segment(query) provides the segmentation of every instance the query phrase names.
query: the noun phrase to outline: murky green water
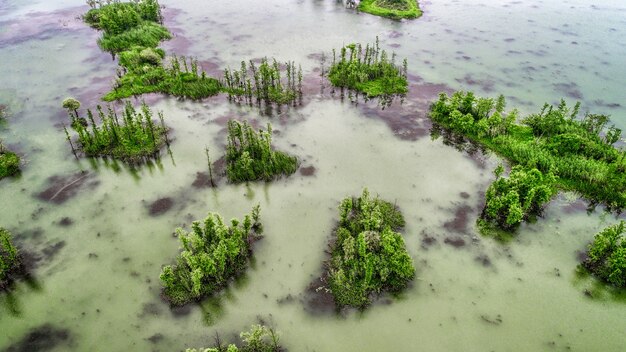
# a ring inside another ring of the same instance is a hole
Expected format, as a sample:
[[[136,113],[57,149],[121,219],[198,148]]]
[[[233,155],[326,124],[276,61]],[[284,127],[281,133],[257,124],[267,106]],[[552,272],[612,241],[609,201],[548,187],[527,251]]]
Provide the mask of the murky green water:
[[[545,102],[582,100],[584,110],[611,114],[616,125],[626,129],[624,83],[626,76],[626,6],[620,1],[513,2],[479,1],[422,2],[425,17],[411,22],[397,22],[352,12],[334,1],[239,1],[212,3],[204,1],[165,1],[166,24],[178,36],[163,47],[210,61],[212,69],[238,66],[239,61],[265,56],[300,62],[309,77],[309,98],[302,108],[284,110],[278,117],[261,116],[256,109],[231,105],[219,97],[196,103],[167,98],[155,100],[154,108],[163,110],[173,130],[172,156],[164,154],[160,163],[134,171],[101,162],[75,161],[59,125],[67,119],[59,103],[67,96],[78,96],[86,107],[95,105],[114,77],[116,64],[95,45],[98,34],[75,18],[87,9],[78,1],[0,1],[0,103],[9,102],[13,115],[0,128],[1,137],[24,158],[23,176],[0,181],[0,224],[13,231],[22,247],[38,255],[35,283],[21,283],[12,297],[0,297],[0,349],[19,342],[30,331],[45,324],[64,330],[55,350],[168,351],[211,344],[215,331],[228,338],[261,319],[278,327],[284,345],[292,351],[534,351],[545,350],[622,351],[626,343],[626,299],[599,290],[593,300],[582,292],[596,289],[594,280],[576,277],[577,254],[598,230],[615,220],[599,212],[586,214],[574,195],[561,195],[546,209],[546,218],[521,228],[515,240],[504,244],[479,236],[473,226],[497,158],[460,152],[438,140],[430,141],[424,110],[426,102],[442,88],[474,90],[481,94],[505,94],[524,114],[536,111]],[[358,194],[364,186],[399,205],[407,218],[405,238],[419,277],[403,295],[374,305],[364,313],[352,312],[340,316],[310,310],[305,289],[317,275],[337,213],[336,206],[342,197]],[[178,245],[172,231],[215,210],[228,218],[241,216],[260,202],[266,237],[256,245],[254,261],[246,276],[232,285],[220,299],[212,299],[185,312],[172,312],[160,298],[159,268],[176,257]],[[319,54],[352,42],[372,42],[377,34],[383,46],[409,59],[409,72],[415,76],[406,104],[382,111],[373,104],[354,105],[320,94],[314,70],[319,67]],[[270,184],[223,185],[216,189],[192,187],[197,173],[206,171],[205,144],[217,159],[224,145],[225,123],[232,116],[273,123],[279,134],[274,138],[276,146],[294,153],[317,170],[313,176],[296,175]],[[76,194],[60,204],[39,199],[52,176],[65,177],[62,186],[79,178]],[[174,205],[159,216],[149,216],[149,204],[167,196]],[[69,227],[60,223],[70,217]]]

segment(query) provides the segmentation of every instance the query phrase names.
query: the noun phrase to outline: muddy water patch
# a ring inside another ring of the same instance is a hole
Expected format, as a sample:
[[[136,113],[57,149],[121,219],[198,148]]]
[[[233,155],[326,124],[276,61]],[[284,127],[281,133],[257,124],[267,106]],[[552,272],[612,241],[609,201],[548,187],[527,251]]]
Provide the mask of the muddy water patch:
[[[22,338],[22,339],[7,347],[6,352],[21,352],[44,351],[51,351],[63,347],[67,348],[72,347],[72,333],[67,329],[58,327],[48,323],[33,329]]]
[[[57,175],[49,177],[47,180],[48,185],[46,189],[36,195],[37,198],[44,201],[59,205],[76,196],[81,192],[94,189],[101,183],[96,177],[95,173],[82,171],[69,175]]]

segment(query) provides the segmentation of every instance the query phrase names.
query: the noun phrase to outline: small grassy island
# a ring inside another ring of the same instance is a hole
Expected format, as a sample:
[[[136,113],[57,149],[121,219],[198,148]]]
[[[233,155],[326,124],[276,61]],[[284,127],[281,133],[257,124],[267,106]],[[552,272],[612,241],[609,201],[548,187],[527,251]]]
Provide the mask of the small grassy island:
[[[619,223],[608,227],[596,234],[594,240],[588,247],[587,258],[583,263],[584,267],[600,279],[618,288],[626,288],[626,222],[622,221]]]
[[[383,17],[394,19],[414,19],[420,17],[422,13],[416,0],[361,0],[358,7],[360,11]]]
[[[164,286],[163,294],[172,305],[182,305],[197,300],[215,293],[227,285],[230,280],[245,271],[252,252],[251,244],[260,234],[262,228],[259,218],[260,207],[256,205],[250,214],[245,216],[243,222],[233,218],[228,227],[219,214],[209,213],[206,219],[202,222],[196,221],[192,223],[191,231],[187,232],[179,228],[177,234],[181,243],[182,249],[175,266],[168,265],[163,268],[160,278]]]
[[[216,346],[211,348],[191,349],[186,349],[186,352],[279,352],[284,350],[279,343],[279,336],[272,328],[262,325],[253,325],[249,332],[241,332],[240,336],[242,343],[239,348],[236,344],[223,345],[217,336],[215,339]]]
[[[11,236],[10,232],[0,227],[0,292],[8,289],[11,284],[15,279],[16,276],[20,274],[23,270],[21,262],[21,258],[17,249],[12,242]]]
[[[329,80],[333,86],[355,90],[365,94],[369,97],[387,96],[400,95],[408,92],[407,71],[407,62],[405,58],[402,69],[395,65],[395,52],[390,58],[385,50],[380,50],[378,38],[377,37],[374,45],[367,44],[364,50],[360,44],[351,44],[341,49],[339,60],[337,62],[336,51],[333,49],[333,60],[328,75]]]
[[[328,284],[338,307],[349,306],[364,308],[370,304],[372,296],[386,291],[397,292],[405,288],[415,275],[415,271],[412,259],[407,252],[403,238],[397,231],[404,226],[405,222],[401,213],[392,203],[376,198],[371,198],[367,189],[364,189],[360,198],[347,198],[342,201],[340,207],[340,218],[338,227],[335,232],[336,238],[332,245],[331,258],[328,268]]]
[[[524,191],[533,197],[527,198],[518,192],[521,203],[532,199],[536,204],[522,204],[522,219],[525,208],[534,212],[550,193],[552,179],[555,187],[562,190],[574,191],[591,201],[592,205],[603,204],[611,211],[621,212],[626,205],[626,150],[619,150],[613,145],[621,139],[621,130],[613,126],[608,126],[609,116],[589,113],[578,119],[579,103],[571,111],[562,100],[558,106],[545,105],[538,114],[532,114],[516,124],[518,112],[514,110],[504,114],[505,100],[502,95],[498,99],[478,98],[471,92],[456,92],[450,98],[444,93],[440,94],[439,100],[432,104],[430,111],[431,118],[448,132],[467,137],[471,141],[483,146],[505,158],[512,164],[522,166],[531,185],[539,186],[537,194],[531,189]],[[505,222],[510,217],[504,213],[497,216],[492,212],[493,217]],[[510,215],[511,222],[520,216],[518,206],[511,208],[518,215]],[[508,203],[507,195],[501,193],[498,199]],[[494,191],[504,184],[502,180],[494,187]],[[502,188],[502,192],[508,192],[508,188]]]
[[[164,65],[165,52],[157,47],[161,41],[171,39],[171,33],[161,25],[162,21],[160,6],[156,0],[139,0],[132,2],[112,2],[104,4],[100,2],[90,1],[91,8],[83,17],[84,21],[92,27],[104,32],[98,43],[102,50],[119,55],[120,68],[114,89],[102,98],[107,102],[147,93],[159,92],[185,98],[198,99],[218,94],[221,86],[218,80],[207,76],[200,68],[196,60],[173,55],[168,64]]]
[[[267,131],[260,130],[258,133],[245,121],[242,123],[232,119],[228,123],[228,138],[226,156],[226,171],[228,179],[234,183],[263,180],[270,181],[282,175],[289,175],[295,172],[298,167],[298,160],[296,157],[280,151],[273,150],[271,145],[272,139],[272,127],[268,122]]]
[[[0,139],[0,179],[12,176],[17,174],[20,170],[19,168],[20,160],[19,156],[13,152],[7,149]]]
[[[87,110],[87,118],[80,117],[78,113],[80,103],[72,97],[64,100],[63,107],[67,108],[71,119],[71,126],[78,134],[78,146],[74,146],[71,136],[64,126],[67,139],[74,153],[79,149],[86,155],[92,157],[110,157],[133,163],[140,163],[146,159],[158,156],[159,151],[167,142],[167,132],[162,113],[158,112],[160,123],[158,124],[153,121],[153,114],[146,104],[142,104],[140,111],[136,110],[128,100],[125,104],[124,110],[118,114],[110,105],[105,113],[99,104],[96,111],[101,124],[97,124],[91,110]]]

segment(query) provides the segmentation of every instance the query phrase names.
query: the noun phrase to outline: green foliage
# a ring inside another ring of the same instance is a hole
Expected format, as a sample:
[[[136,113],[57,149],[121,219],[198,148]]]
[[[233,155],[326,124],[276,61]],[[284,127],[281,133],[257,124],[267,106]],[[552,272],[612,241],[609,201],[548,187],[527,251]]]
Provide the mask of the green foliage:
[[[171,34],[166,28],[158,24],[147,22],[146,23],[128,30],[119,34],[110,34],[106,33],[98,40],[98,44],[102,50],[116,54],[137,46],[144,47],[155,47],[163,40],[171,39]]]
[[[588,246],[588,257],[583,264],[591,272],[601,279],[614,286],[621,288],[626,288],[626,223],[622,221],[619,223],[608,227],[596,234],[593,242]]]
[[[96,111],[100,122],[98,125],[91,110],[87,110],[87,118],[80,117],[77,112],[74,116],[70,112],[71,126],[78,134],[78,141],[81,149],[88,156],[109,156],[131,162],[139,162],[146,158],[156,156],[161,148],[167,141],[167,129],[164,124],[162,112],[158,113],[160,124],[156,124],[153,120],[153,114],[146,104],[142,103],[140,111],[136,110],[128,100],[119,117],[117,112],[109,106],[105,114],[101,106],[97,106]],[[66,129],[66,134],[73,150],[74,148]]]
[[[359,10],[364,12],[383,17],[395,19],[414,19],[420,17],[422,13],[416,0],[361,0],[358,7]]]
[[[250,331],[246,332],[241,332],[240,336],[243,343],[240,348],[234,344],[230,344],[227,346],[223,346],[220,340],[216,337],[216,342],[217,346],[211,348],[199,349],[187,349],[186,352],[278,352],[284,350],[279,344],[279,336],[272,328],[261,325],[252,325]]]
[[[10,232],[0,227],[0,291],[5,289],[10,284],[12,277],[21,267],[21,261],[19,253],[16,247],[13,245]]]
[[[457,92],[449,97],[443,92],[437,101],[431,105],[430,115],[434,121],[446,128],[484,146],[506,158],[513,164],[521,165],[530,169],[535,168],[545,174],[552,173],[557,177],[556,187],[565,190],[576,191],[594,203],[602,203],[610,210],[621,211],[626,205],[626,151],[618,149],[612,145],[620,139],[621,131],[613,126],[606,128],[609,121],[608,116],[602,115],[586,114],[582,119],[578,119],[579,103],[571,111],[563,101],[556,107],[545,105],[540,113],[531,115],[522,120],[521,124],[515,123],[518,115],[516,110],[504,114],[505,100],[501,95],[497,100],[476,97],[470,92]]]
[[[249,61],[249,68],[243,60],[239,70],[235,70],[225,69],[224,76],[225,85],[224,89],[228,94],[230,101],[235,97],[239,100],[244,99],[251,104],[255,99],[257,103],[263,101],[267,104],[273,103],[282,104],[288,104],[302,97],[302,71],[300,66],[297,71],[294,62],[285,62],[285,72],[281,74],[281,67],[274,58],[271,65],[265,57],[261,62],[258,68],[253,61]]]
[[[332,257],[329,266],[328,284],[339,308],[346,305],[362,308],[368,305],[372,294],[379,294],[385,291],[397,292],[405,288],[415,275],[412,259],[406,250],[405,244],[401,235],[395,231],[404,226],[404,218],[394,205],[378,198],[372,199],[365,188],[360,198],[347,198],[341,201],[339,226],[335,232],[336,240],[332,247]]]
[[[251,244],[255,236],[260,230],[257,207],[252,214],[245,216],[243,222],[233,218],[228,227],[219,214],[209,213],[207,217],[202,223],[198,221],[193,222],[190,233],[178,228],[177,233],[182,247],[182,251],[177,260],[177,264],[173,266],[168,265],[163,268],[160,278],[164,286],[164,295],[174,305],[182,305],[192,301],[198,300],[205,296],[213,294],[225,286],[229,280],[241,274],[247,268],[248,258],[251,254]]]
[[[406,76],[406,60],[404,71],[395,65],[395,52],[390,59],[385,50],[380,50],[377,36],[375,44],[366,46],[364,51],[361,44],[351,44],[341,49],[339,62],[333,52],[333,61],[329,71],[328,77],[333,86],[352,89],[364,93],[369,97],[388,96],[407,93],[408,82]]]
[[[230,181],[235,183],[240,182],[261,180],[270,181],[281,175],[289,175],[295,172],[298,166],[298,161],[296,157],[280,151],[273,150],[271,145],[272,139],[272,127],[268,122],[267,131],[260,130],[258,133],[246,122],[241,123],[235,120],[228,121],[228,138],[226,156],[226,169],[227,175]]]
[[[0,179],[7,177],[12,176],[18,173],[19,169],[20,159],[18,155],[9,150],[3,145],[0,139]]]

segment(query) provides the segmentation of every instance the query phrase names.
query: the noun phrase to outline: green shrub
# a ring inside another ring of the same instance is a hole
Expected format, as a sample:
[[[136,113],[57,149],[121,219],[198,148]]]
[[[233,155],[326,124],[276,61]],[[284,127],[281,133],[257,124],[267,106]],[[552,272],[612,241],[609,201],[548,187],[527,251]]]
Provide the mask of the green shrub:
[[[171,34],[165,27],[151,22],[147,22],[127,31],[117,34],[110,34],[106,33],[98,40],[98,44],[102,50],[116,54],[133,48],[134,47],[156,47],[163,40],[171,39]]]
[[[339,226],[335,232],[336,238],[332,246],[332,256],[328,270],[328,281],[330,290],[338,307],[349,306],[364,308],[370,303],[372,294],[379,294],[386,291],[397,292],[405,288],[415,275],[415,271],[412,260],[407,251],[402,236],[396,231],[405,225],[404,218],[394,205],[378,198],[372,199],[365,188],[360,198],[345,198],[339,207],[340,213]]]
[[[0,227],[0,291],[5,290],[12,280],[14,275],[21,267],[21,259],[17,248],[13,245],[10,232]]]
[[[233,218],[228,227],[219,214],[209,213],[207,217],[202,223],[198,221],[193,222],[190,233],[177,228],[177,234],[181,243],[182,251],[177,260],[177,264],[173,266],[168,265],[163,268],[160,278],[164,286],[163,292],[165,297],[174,305],[182,305],[187,303],[215,293],[227,285],[229,280],[241,274],[247,267],[248,259],[252,252],[251,243],[261,227],[259,220],[260,206],[256,206],[250,215],[245,216],[243,222]]]
[[[420,17],[422,13],[416,0],[361,0],[358,7],[359,10],[364,12],[383,17],[395,19],[414,19]]]
[[[596,234],[594,240],[588,247],[588,257],[582,264],[596,276],[614,286],[621,288],[626,288],[626,224],[623,220],[619,223],[608,227]]]
[[[261,180],[270,181],[281,175],[289,175],[295,172],[298,167],[298,161],[296,157],[287,154],[283,152],[273,150],[271,145],[272,137],[272,127],[268,122],[267,131],[260,130],[258,133],[246,122],[241,123],[235,120],[228,121],[228,136],[226,156],[226,169],[227,175],[230,181],[235,183],[240,182]]]
[[[227,346],[223,346],[220,340],[216,338],[217,347],[202,349],[187,349],[186,352],[278,352],[284,350],[279,344],[279,336],[273,329],[262,325],[252,325],[250,331],[240,333],[240,337],[243,343],[240,348],[234,344],[230,344]]]
[[[0,179],[7,177],[12,176],[18,173],[19,169],[20,159],[18,155],[5,148],[0,140]]]

